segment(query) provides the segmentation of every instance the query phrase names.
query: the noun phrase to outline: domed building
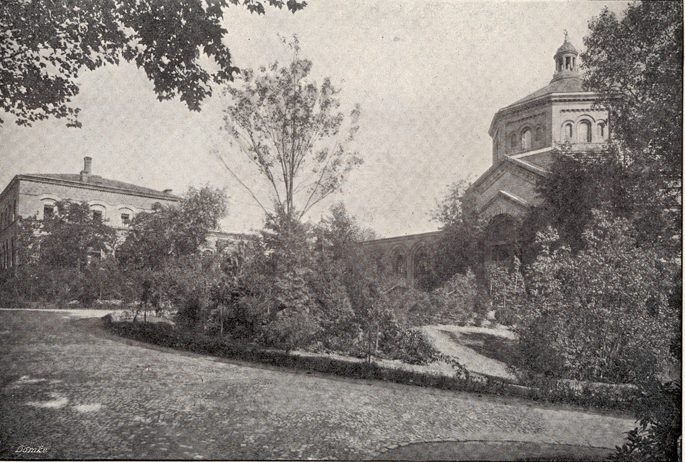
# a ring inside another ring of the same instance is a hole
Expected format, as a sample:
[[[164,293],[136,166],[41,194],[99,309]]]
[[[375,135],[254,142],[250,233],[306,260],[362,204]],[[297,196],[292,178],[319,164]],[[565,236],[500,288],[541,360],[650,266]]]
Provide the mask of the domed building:
[[[492,138],[492,153],[493,165],[473,183],[469,191],[475,197],[479,218],[489,221],[486,242],[490,260],[502,260],[511,257],[516,238],[515,223],[531,206],[540,202],[535,191],[537,180],[546,174],[552,161],[552,153],[555,148],[568,143],[573,150],[590,150],[599,148],[608,140],[607,112],[593,107],[597,97],[595,93],[584,91],[582,87],[582,77],[578,69],[578,53],[567,37],[554,56],[555,67],[553,77],[547,86],[499,110],[494,116],[490,125],[489,134]]]
[[[468,192],[474,195],[479,218],[489,223],[486,229],[486,260],[499,261],[510,259],[517,251],[518,223],[530,207],[542,202],[535,191],[538,180],[547,174],[553,159],[552,153],[557,148],[568,143],[572,150],[585,151],[601,148],[608,138],[607,111],[593,108],[598,95],[583,90],[577,51],[566,36],[563,44],[559,47],[554,56],[555,67],[552,79],[547,86],[499,110],[494,116],[490,125],[489,134],[492,138],[492,166],[473,183]],[[369,241],[361,244],[366,251],[377,255],[377,259],[386,261],[385,268],[398,276],[405,277],[415,284],[430,261],[426,249],[441,236],[439,232],[401,236]]]

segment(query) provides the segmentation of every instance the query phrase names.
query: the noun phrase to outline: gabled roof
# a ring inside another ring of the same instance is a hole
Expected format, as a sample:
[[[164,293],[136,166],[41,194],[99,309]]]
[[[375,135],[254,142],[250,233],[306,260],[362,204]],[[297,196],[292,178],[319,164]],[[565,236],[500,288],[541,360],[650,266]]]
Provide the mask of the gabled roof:
[[[498,162],[494,164],[475,181],[469,188],[470,191],[478,187],[489,177],[499,170],[507,165],[510,165],[524,170],[539,176],[545,176],[548,172],[542,168],[521,159],[505,156],[498,161]]]
[[[171,194],[132,184],[104,178],[98,175],[89,174],[86,181],[82,181],[80,174],[22,174],[15,177],[20,180],[47,181],[53,183],[63,183],[68,186],[92,189],[108,190],[126,194],[150,197],[172,201],[180,201],[179,197]]]
[[[499,190],[490,200],[479,209],[479,214],[486,212],[489,207],[498,200],[502,199],[524,209],[530,208],[530,203],[524,199],[521,198],[515,195],[503,190]]]

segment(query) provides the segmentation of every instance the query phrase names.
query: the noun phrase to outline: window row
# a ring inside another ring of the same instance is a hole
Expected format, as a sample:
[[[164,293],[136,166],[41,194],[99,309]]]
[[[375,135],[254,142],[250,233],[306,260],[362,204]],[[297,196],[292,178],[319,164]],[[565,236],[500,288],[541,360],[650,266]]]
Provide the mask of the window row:
[[[508,135],[508,146],[511,151],[520,150],[528,150],[534,148],[540,148],[544,146],[545,140],[545,132],[544,127],[540,126],[534,128],[530,127],[525,127],[519,131],[513,132]]]
[[[0,230],[3,230],[10,226],[14,222],[16,215],[16,200],[10,202],[1,209],[0,214]]]
[[[602,121],[598,122],[594,126],[590,120],[585,119],[575,124],[570,121],[564,123],[562,127],[562,142],[590,143],[595,142],[600,142],[606,140],[608,134],[607,131],[606,123]]]
[[[4,269],[16,266],[16,256],[15,243],[14,238],[10,238],[2,243],[0,246],[0,268]]]
[[[119,207],[113,217],[109,217],[105,206],[98,204],[94,204],[90,206],[94,220],[101,222],[108,220],[112,226],[129,227],[133,218],[134,214],[133,209],[126,207]],[[42,216],[43,218],[52,216],[56,213],[55,206],[55,201],[51,200],[43,200]]]

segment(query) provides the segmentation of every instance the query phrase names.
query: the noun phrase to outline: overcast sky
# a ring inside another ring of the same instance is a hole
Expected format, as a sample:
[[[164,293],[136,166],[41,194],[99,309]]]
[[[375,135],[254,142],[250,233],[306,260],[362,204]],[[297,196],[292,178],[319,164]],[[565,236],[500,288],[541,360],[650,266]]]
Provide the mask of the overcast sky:
[[[582,38],[588,34],[588,22],[606,6],[619,13],[627,4],[616,2],[480,2],[391,0],[373,1],[311,0],[305,9],[295,14],[268,8],[265,16],[250,15],[245,9],[233,7],[225,11],[226,43],[231,50],[235,66],[247,68],[290,59],[290,54],[277,37],[299,35],[302,56],[313,61],[313,77],[319,84],[325,76],[342,88],[341,99],[346,108],[361,104],[360,130],[355,146],[365,161],[347,180],[342,192],[308,215],[317,222],[335,200],[342,200],[359,221],[384,237],[437,230],[439,224],[430,220],[430,214],[451,183],[464,178],[475,179],[491,165],[491,141],[487,129],[497,110],[546,85],[552,79],[554,51],[563,43],[565,28],[577,49],[582,50]],[[81,74],[81,94],[74,100],[81,109],[82,129],[67,128],[64,121],[52,120],[36,123],[30,129],[14,125],[12,117],[2,114],[6,124],[0,129],[0,187],[4,188],[14,175],[24,173],[79,173],[84,155],[93,157],[93,174],[160,190],[171,188],[176,194],[186,191],[189,185],[226,187],[230,198],[230,216],[223,224],[223,231],[242,232],[263,226],[263,214],[213,154],[219,152],[246,176],[250,174],[240,154],[229,149],[222,127],[222,101],[219,95],[204,103],[201,113],[190,113],[180,101],[158,102],[144,74],[133,65],[124,64]]]

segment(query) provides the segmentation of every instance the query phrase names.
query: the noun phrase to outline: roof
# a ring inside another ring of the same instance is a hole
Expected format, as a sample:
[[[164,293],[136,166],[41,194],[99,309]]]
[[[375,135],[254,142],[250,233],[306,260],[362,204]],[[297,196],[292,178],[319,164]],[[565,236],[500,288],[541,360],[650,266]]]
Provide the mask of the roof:
[[[568,53],[572,53],[577,55],[578,53],[574,46],[566,39],[562,45],[557,51],[555,54],[555,57],[561,54]]]
[[[543,176],[549,173],[544,169],[521,159],[504,156],[487,170],[469,186],[469,190],[476,190],[484,181],[498,170],[508,165],[525,170],[538,176]]]
[[[89,187],[97,189],[109,189],[128,194],[134,195],[151,196],[157,198],[173,201],[177,201],[181,198],[171,194],[132,184],[104,178],[98,175],[88,175],[88,181],[85,182],[81,180],[81,175],[77,174],[24,174],[16,176],[20,179],[27,180],[44,180],[68,183],[75,187]]]
[[[530,101],[555,93],[576,93],[585,92],[582,86],[582,78],[578,75],[551,81],[548,85],[536,91],[508,106],[507,107],[516,105]]]

